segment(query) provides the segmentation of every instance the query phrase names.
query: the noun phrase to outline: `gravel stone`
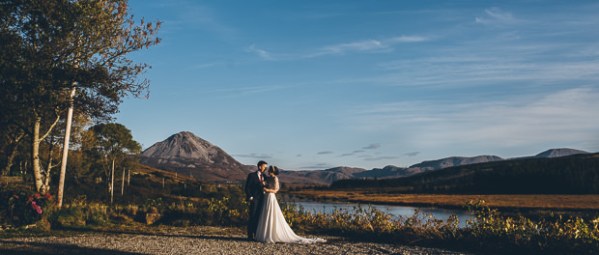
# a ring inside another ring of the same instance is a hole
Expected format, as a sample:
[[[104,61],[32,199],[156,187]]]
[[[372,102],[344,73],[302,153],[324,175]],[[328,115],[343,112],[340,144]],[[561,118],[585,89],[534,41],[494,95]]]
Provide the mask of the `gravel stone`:
[[[198,254],[206,255],[215,254],[229,255],[240,254],[279,254],[283,255],[292,254],[421,254],[447,255],[452,254],[465,254],[441,249],[402,245],[360,242],[351,242],[339,237],[323,236],[309,236],[327,239],[327,243],[307,244],[268,244],[252,241],[248,241],[239,229],[198,226],[193,227],[169,228],[141,233],[127,233],[127,231],[111,230],[66,231],[56,236],[0,238],[0,253],[9,255],[16,254],[84,254],[88,255],[105,254]]]

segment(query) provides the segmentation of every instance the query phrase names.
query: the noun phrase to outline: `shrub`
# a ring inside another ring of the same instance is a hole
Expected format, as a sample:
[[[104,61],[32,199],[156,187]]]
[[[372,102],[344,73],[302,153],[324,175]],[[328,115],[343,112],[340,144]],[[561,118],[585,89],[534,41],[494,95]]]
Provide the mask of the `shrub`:
[[[17,226],[32,224],[42,219],[47,213],[43,213],[52,210],[53,204],[53,197],[49,194],[29,193],[25,191],[20,191],[18,192],[13,192],[8,199],[6,213],[7,220],[11,223]]]

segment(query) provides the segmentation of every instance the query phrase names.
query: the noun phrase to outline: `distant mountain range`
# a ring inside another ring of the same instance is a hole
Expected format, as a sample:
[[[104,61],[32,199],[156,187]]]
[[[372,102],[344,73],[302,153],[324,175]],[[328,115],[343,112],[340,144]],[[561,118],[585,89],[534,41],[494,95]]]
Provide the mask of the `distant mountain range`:
[[[429,171],[400,178],[382,179],[348,179],[336,181],[330,185],[330,189],[355,190],[390,193],[415,193],[456,194],[599,194],[599,153],[579,153],[562,149],[541,153],[541,156],[528,157],[449,167],[433,171]]]
[[[206,182],[242,182],[250,172],[255,171],[257,167],[242,164],[218,147],[204,140],[190,132],[185,131],[173,135],[164,140],[153,145],[141,153],[141,163],[152,167],[173,171],[193,177],[198,180]],[[338,167],[322,170],[281,171],[280,177],[282,183],[289,185],[328,185],[336,181],[348,179],[385,179],[405,177],[427,172],[453,167],[492,162],[507,161],[497,156],[489,155],[482,155],[473,157],[451,157],[435,160],[425,161],[406,168],[389,165],[382,168],[368,170],[360,168],[346,167]],[[564,148],[552,149],[538,154],[533,158],[550,158],[561,157],[578,154],[585,154],[589,152]]]

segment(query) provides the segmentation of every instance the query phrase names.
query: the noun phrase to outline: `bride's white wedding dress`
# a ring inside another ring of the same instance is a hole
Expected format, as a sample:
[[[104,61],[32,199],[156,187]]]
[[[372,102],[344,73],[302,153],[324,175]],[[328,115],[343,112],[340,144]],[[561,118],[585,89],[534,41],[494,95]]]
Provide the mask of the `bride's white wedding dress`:
[[[265,196],[256,234],[256,240],[261,242],[272,243],[280,242],[281,243],[307,243],[326,242],[326,240],[318,238],[306,238],[296,235],[287,223],[281,210],[275,195],[279,188],[278,177],[274,176],[275,188],[268,191]]]

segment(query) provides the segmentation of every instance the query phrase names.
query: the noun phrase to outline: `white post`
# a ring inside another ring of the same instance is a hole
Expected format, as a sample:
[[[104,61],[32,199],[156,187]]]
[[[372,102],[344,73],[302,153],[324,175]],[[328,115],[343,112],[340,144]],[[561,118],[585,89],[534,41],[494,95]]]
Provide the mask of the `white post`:
[[[68,110],[66,128],[64,140],[63,152],[61,166],[59,184],[57,198],[58,199],[57,204],[58,208],[62,207],[63,198],[64,190],[64,186],[68,156],[70,136],[71,127],[74,104],[73,100],[76,92],[76,88],[75,86],[71,89],[70,96],[70,105]]]
[[[111,182],[110,185],[110,203],[112,206],[113,202],[114,186],[114,181],[115,163],[115,159],[113,159],[112,162]]]
[[[126,168],[123,168],[122,174],[121,187],[121,196],[125,195],[124,194],[125,178],[125,174]]]

